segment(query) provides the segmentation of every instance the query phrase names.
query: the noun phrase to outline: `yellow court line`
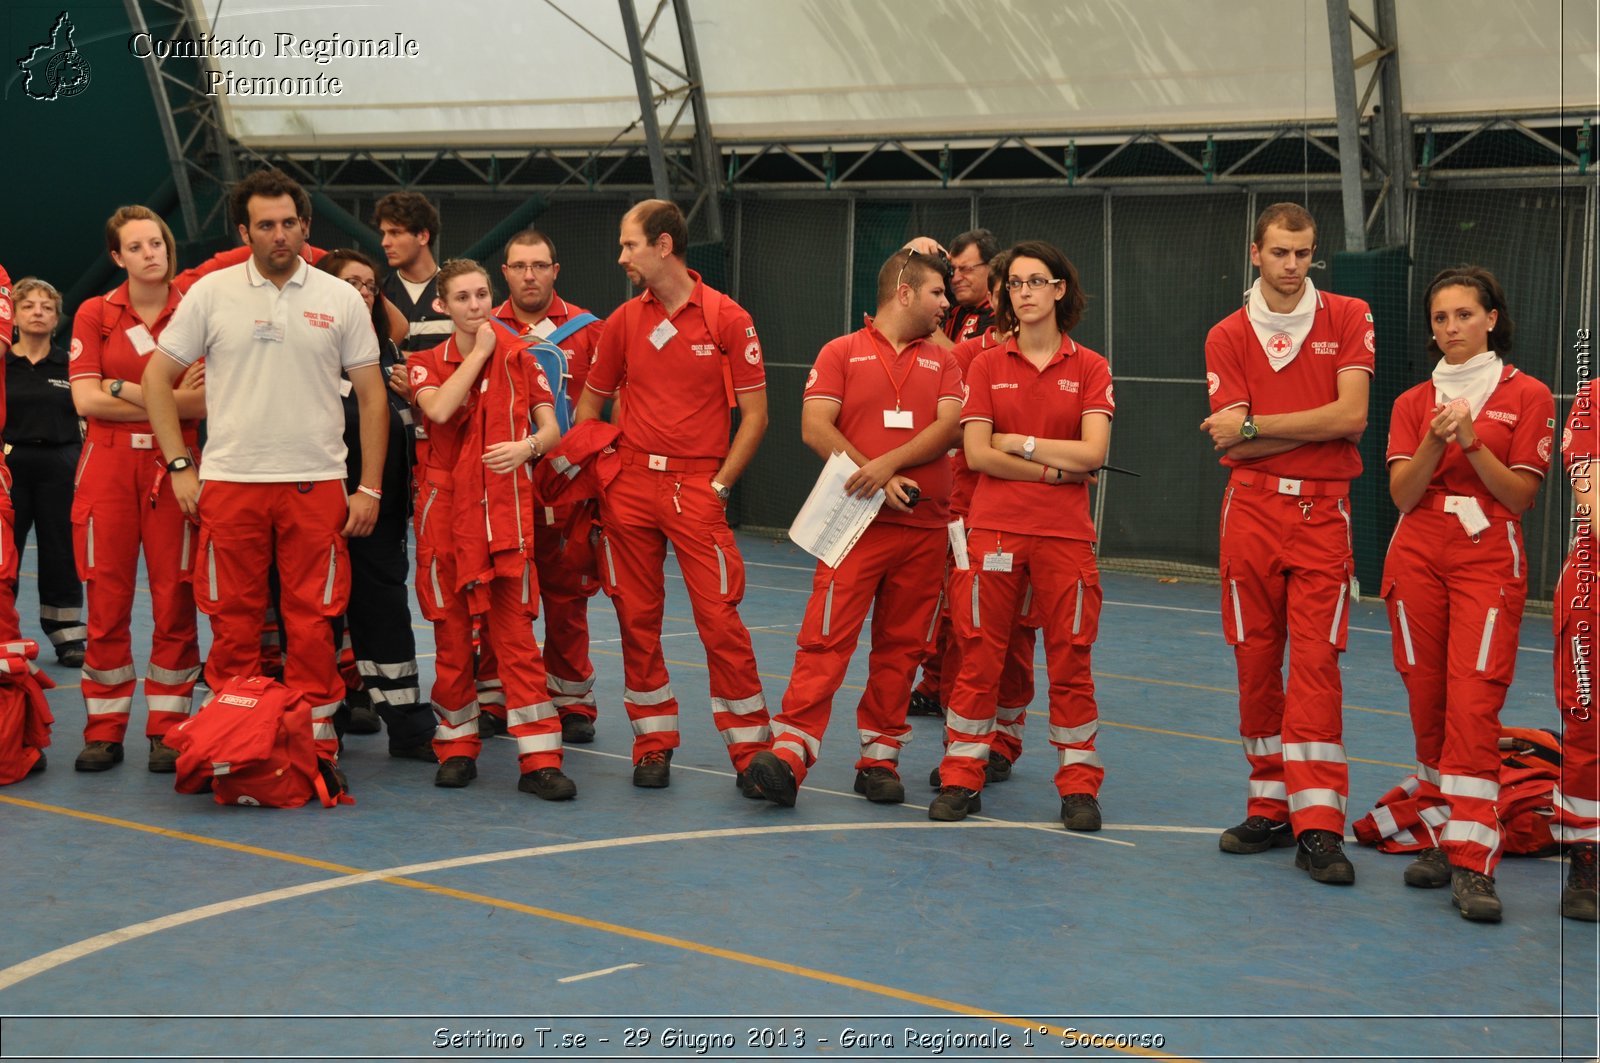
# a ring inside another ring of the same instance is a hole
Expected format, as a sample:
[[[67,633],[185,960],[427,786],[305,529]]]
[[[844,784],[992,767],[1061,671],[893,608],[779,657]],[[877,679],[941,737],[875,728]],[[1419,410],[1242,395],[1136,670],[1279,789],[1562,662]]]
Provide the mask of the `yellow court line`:
[[[361,869],[282,852],[140,823],[69,808],[41,803],[0,793],[0,803],[69,817],[96,823],[155,835],[301,865],[340,874],[362,874]]]
[[[991,1022],[1052,1037],[1084,1036],[1084,1031],[1056,1027],[978,1007],[829,972],[648,931],[404,877],[383,877],[375,881],[508,911],[788,975]],[[365,875],[371,872],[287,853],[144,824],[0,794],[0,803],[257,856],[346,875]],[[1136,1046],[1107,1046],[1118,1052],[1177,1063],[1199,1062]]]

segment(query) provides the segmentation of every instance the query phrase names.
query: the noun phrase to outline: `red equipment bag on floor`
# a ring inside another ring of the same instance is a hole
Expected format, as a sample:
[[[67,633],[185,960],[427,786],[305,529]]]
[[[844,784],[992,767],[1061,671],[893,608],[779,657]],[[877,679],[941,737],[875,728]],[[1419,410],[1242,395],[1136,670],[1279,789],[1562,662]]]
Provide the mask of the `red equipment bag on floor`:
[[[1500,791],[1496,806],[1501,823],[1504,849],[1507,854],[1539,856],[1559,850],[1551,832],[1554,787],[1560,776],[1562,749],[1560,736],[1548,730],[1503,727],[1498,746],[1501,752]],[[1420,851],[1428,845],[1415,796],[1418,781],[1413,774],[1379,798],[1374,811],[1351,824],[1359,843],[1392,853]]]
[[[175,789],[181,793],[200,793],[209,788],[218,804],[297,808],[317,797],[324,807],[355,802],[345,794],[331,763],[318,757],[312,734],[311,707],[303,696],[267,676],[231,678],[193,717],[169,731],[164,741],[179,752]]]
[[[54,721],[43,691],[56,685],[32,662],[38,652],[38,644],[30,639],[0,644],[0,785],[15,783],[33,772],[43,757],[42,750],[50,744],[50,727]]]

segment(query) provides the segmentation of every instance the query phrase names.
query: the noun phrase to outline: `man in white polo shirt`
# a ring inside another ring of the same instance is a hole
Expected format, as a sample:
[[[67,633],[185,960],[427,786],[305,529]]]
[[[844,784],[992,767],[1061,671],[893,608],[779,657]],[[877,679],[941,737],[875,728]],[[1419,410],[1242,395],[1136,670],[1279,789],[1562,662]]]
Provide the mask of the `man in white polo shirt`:
[[[195,572],[195,603],[211,618],[213,642],[206,664],[206,681],[214,691],[229,678],[260,673],[260,622],[268,604],[267,568],[275,562],[281,579],[280,612],[287,636],[284,681],[310,700],[319,755],[335,761],[338,742],[332,719],[344,692],[328,620],[344,612],[350,579],[345,537],[369,535],[377,517],[389,425],[377,341],[368,310],[354,287],[308,265],[299,254],[308,234],[310,203],[302,187],[274,168],[249,175],[231,193],[231,207],[251,258],[199,279],[176,310],[142,378],[147,411],[181,508],[201,529]],[[172,387],[188,366],[206,357],[208,422],[202,508],[199,472],[181,437]],[[358,490],[346,497],[340,370],[358,397],[362,467]]]

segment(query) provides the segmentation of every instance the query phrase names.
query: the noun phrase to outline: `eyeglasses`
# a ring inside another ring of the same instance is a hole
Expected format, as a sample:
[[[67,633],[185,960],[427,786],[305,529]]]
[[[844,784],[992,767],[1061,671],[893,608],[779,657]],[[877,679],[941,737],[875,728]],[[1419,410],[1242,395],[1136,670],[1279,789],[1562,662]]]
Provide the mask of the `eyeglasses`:
[[[1026,279],[1011,278],[1006,281],[1005,287],[1008,291],[1015,292],[1019,291],[1025,287],[1031,290],[1037,290],[1053,284],[1063,283],[1062,279],[1034,276]]]
[[[356,288],[369,294],[377,294],[378,287],[375,281],[368,281],[359,279],[354,277],[345,278],[347,283]]]
[[[986,262],[976,264],[955,266],[952,271],[963,276],[969,276],[980,270],[987,270],[989,264]]]
[[[553,269],[555,263],[547,262],[534,262],[532,263],[507,263],[504,269],[515,274],[524,274],[528,273],[539,274],[547,273]]]
[[[948,257],[941,249],[934,255],[930,255],[917,251],[913,248],[905,247],[906,259],[897,273],[894,287],[897,289],[903,281],[904,274],[906,269],[914,258],[921,257],[941,272],[949,270]]]

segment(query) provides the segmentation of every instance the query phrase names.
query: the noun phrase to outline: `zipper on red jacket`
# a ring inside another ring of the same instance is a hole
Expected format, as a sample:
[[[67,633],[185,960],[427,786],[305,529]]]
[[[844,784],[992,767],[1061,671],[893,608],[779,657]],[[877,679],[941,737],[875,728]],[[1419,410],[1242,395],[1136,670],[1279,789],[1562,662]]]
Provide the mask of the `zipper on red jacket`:
[[[508,418],[512,441],[516,441],[517,421],[515,406],[516,390],[509,355],[503,360],[510,393],[508,404]],[[524,531],[521,518],[520,493],[517,478],[521,465],[511,471],[510,475],[513,488],[513,492],[519,553],[526,553],[525,546]]]

